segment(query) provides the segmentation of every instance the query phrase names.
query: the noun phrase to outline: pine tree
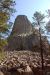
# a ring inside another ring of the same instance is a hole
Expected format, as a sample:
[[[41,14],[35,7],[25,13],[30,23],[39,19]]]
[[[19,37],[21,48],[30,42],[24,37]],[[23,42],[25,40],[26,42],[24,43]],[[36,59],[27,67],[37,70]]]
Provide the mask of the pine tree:
[[[44,67],[43,62],[43,52],[42,45],[41,32],[41,24],[45,23],[43,21],[44,17],[45,18],[44,14],[40,14],[42,13],[36,11],[33,16],[33,25],[35,25],[39,26],[39,32],[40,42],[40,46],[41,56],[42,66],[42,71],[43,69],[43,65]]]
[[[15,1],[11,0],[0,0],[0,50],[2,50],[5,45],[6,44],[7,44],[6,40],[2,39],[3,38],[2,34],[3,36],[3,33],[5,33],[9,30],[10,26],[9,23],[10,25],[10,17],[11,15],[14,11],[13,7],[15,3]]]

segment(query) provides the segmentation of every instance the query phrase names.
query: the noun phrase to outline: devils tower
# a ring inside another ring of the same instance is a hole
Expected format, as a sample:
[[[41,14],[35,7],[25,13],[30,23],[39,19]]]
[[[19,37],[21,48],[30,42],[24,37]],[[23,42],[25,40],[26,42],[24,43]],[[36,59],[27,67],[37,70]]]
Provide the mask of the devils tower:
[[[23,15],[21,15],[17,16],[17,18],[15,20],[13,28],[8,41],[8,45],[7,49],[10,50],[34,50],[35,48],[36,51],[39,50],[40,46],[39,36],[38,33],[35,35],[34,36],[33,32],[32,28],[33,30],[31,22],[28,20],[27,16]],[[45,43],[45,50],[48,50],[48,43],[45,39],[46,42]],[[44,39],[42,40],[44,41]],[[37,32],[37,31],[36,30],[36,32]],[[43,42],[43,43],[44,43],[44,42]]]
[[[28,49],[28,39],[27,38],[29,37],[26,37],[32,33],[32,25],[30,21],[28,20],[27,16],[23,15],[20,15],[16,17],[18,18],[15,19],[14,25],[12,31],[10,35],[10,38],[8,42],[9,42],[8,46],[8,50],[15,50]]]
[[[14,26],[12,32],[12,34],[16,33],[16,35],[25,34],[29,33],[28,34],[32,31],[32,26],[30,22],[27,18],[28,17],[24,15],[20,15],[18,16],[17,17],[15,20]]]

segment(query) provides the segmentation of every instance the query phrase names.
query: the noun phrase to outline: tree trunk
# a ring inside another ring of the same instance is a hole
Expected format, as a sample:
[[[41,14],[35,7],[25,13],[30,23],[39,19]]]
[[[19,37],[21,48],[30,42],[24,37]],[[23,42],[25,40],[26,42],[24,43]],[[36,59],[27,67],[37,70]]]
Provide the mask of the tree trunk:
[[[44,68],[43,61],[44,63],[43,58],[43,54],[42,43],[41,34],[40,29],[39,27],[39,31],[40,41],[40,47],[41,57],[42,69],[42,75],[43,75],[43,70]]]

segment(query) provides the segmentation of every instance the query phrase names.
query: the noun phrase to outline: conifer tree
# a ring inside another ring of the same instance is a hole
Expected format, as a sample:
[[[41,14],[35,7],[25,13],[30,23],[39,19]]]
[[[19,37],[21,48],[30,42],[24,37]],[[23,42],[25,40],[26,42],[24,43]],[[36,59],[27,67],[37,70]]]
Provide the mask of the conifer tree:
[[[10,26],[10,19],[11,15],[14,11],[13,5],[14,6],[15,5],[15,1],[13,0],[0,0],[0,50],[4,49],[3,48],[3,45],[4,47],[6,43],[7,44],[6,40],[2,39],[3,37],[3,33],[5,33],[9,30]]]

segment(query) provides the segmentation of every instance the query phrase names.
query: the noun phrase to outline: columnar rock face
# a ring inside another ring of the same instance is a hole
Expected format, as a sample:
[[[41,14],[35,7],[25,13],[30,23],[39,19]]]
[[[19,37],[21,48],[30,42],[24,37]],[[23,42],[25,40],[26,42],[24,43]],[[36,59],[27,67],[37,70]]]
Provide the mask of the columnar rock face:
[[[33,50],[34,48],[34,47],[38,49],[39,49],[39,39],[37,35],[34,36],[32,33],[31,35],[27,36],[29,35],[25,36],[15,36],[11,37],[9,42],[8,49],[9,50]]]
[[[23,34],[23,33],[27,34],[25,33],[30,33],[32,30],[32,26],[30,22],[27,18],[28,17],[24,15],[20,15],[16,17],[18,18],[15,19],[15,21],[13,29],[12,34],[16,33],[16,35]]]
[[[25,49],[23,50],[28,49],[29,49],[28,46],[30,46],[30,47],[32,46],[28,45],[29,43],[28,39],[29,41],[28,37],[32,32],[32,25],[30,21],[28,20],[27,16],[23,15],[21,15],[17,16],[17,18],[15,20],[14,27],[13,25],[12,33],[11,33],[8,47],[9,50],[18,50]]]
[[[8,46],[8,50],[32,50],[36,51],[40,50],[40,44],[39,33],[36,34],[37,30],[34,35],[32,28],[33,30],[32,25],[25,15],[21,15],[17,16],[17,17],[14,24],[11,35],[10,36],[8,43],[9,41]],[[44,39],[41,41],[44,41],[43,44],[43,49],[45,49],[45,51],[48,50],[48,43],[46,37],[45,40]],[[44,46],[45,44],[45,48]]]

